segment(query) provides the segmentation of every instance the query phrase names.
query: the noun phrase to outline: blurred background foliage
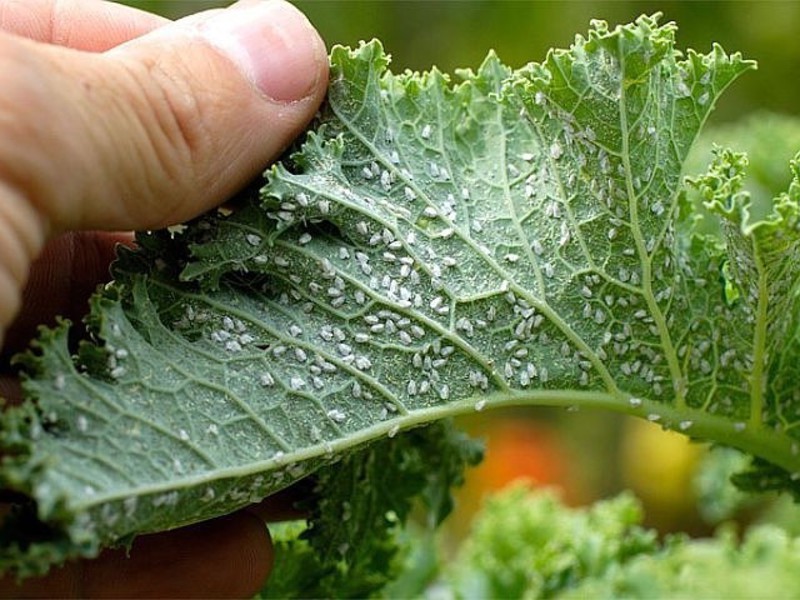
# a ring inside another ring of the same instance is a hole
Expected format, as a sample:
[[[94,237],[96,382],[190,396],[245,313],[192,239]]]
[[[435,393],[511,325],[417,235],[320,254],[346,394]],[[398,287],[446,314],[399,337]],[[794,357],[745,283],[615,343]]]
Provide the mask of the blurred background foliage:
[[[800,110],[797,98],[800,80],[800,2],[638,1],[593,2],[579,1],[435,0],[296,0],[295,4],[305,12],[330,46],[336,43],[354,45],[360,40],[381,39],[393,58],[393,69],[425,70],[435,65],[447,73],[461,67],[477,67],[490,49],[494,49],[503,61],[515,67],[530,61],[541,61],[550,47],[568,47],[576,33],[586,31],[590,19],[601,18],[612,24],[628,22],[643,13],[664,12],[664,19],[678,23],[678,47],[706,51],[717,41],[729,52],[737,51],[759,62],[759,71],[745,75],[720,102],[715,120],[729,120],[758,109],[797,114]],[[128,4],[174,18],[209,8],[224,6],[231,2],[203,0],[123,0]]]
[[[548,49],[568,46],[576,33],[585,33],[590,19],[605,19],[612,25],[628,22],[645,13],[664,12],[664,20],[678,23],[678,47],[708,51],[714,41],[759,62],[759,69],[742,77],[722,99],[687,164],[686,174],[700,174],[710,159],[712,143],[723,143],[751,154],[749,190],[756,201],[768,206],[773,195],[785,189],[789,179],[788,161],[800,148],[800,117],[800,102],[800,2],[669,2],[632,1],[596,2],[574,1],[428,0],[295,0],[328,42],[350,45],[378,37],[393,57],[392,70],[427,70],[433,65],[448,73],[459,67],[477,67],[491,48],[511,67],[543,59]],[[459,508],[448,523],[448,535],[457,540],[464,536],[484,497],[521,477],[559,489],[567,505],[582,505],[629,487],[642,499],[648,524],[663,532],[681,530],[697,535],[707,534],[722,519],[737,517],[741,526],[759,519],[799,526],[798,511],[787,501],[751,501],[736,493],[727,482],[731,464],[741,465],[744,458],[709,452],[707,447],[643,421],[588,411],[572,414],[547,409],[502,411],[461,421],[470,432],[487,440],[486,462],[472,471],[458,497]],[[210,8],[225,6],[231,2],[199,0],[124,0],[127,4],[175,18]]]

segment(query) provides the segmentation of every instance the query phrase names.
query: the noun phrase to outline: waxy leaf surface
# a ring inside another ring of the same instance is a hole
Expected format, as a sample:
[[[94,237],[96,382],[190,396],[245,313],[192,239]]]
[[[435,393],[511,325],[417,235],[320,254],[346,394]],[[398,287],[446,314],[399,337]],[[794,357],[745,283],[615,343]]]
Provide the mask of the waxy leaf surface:
[[[333,50],[329,100],[305,139],[269,172],[260,194],[244,193],[230,209],[206,215],[179,232],[142,235],[139,250],[122,252],[111,284],[93,302],[90,339],[71,357],[65,327],[43,335],[39,351],[25,358],[31,374],[25,386],[32,403],[6,417],[5,445],[17,452],[3,467],[4,484],[36,499],[37,518],[52,528],[46,537],[9,542],[6,560],[34,567],[45,557],[94,552],[99,545],[229,512],[289,484],[365,443],[448,416],[491,407],[518,404],[603,407],[648,418],[687,433],[743,448],[787,472],[800,468],[793,449],[798,404],[794,384],[795,331],[797,195],[790,191],[765,223],[749,223],[735,155],[721,153],[708,175],[695,182],[724,224],[725,240],[694,235],[691,209],[682,192],[682,162],[720,93],[751,64],[716,47],[708,55],[676,52],[673,27],[644,16],[634,24],[610,30],[599,21],[568,50],[550,52],[544,62],[512,71],[491,54],[477,71],[393,75],[379,42]]]

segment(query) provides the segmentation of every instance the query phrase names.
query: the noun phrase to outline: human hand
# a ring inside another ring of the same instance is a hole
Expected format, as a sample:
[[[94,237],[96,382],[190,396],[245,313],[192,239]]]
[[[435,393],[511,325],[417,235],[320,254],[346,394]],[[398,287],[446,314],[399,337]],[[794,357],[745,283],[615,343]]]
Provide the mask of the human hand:
[[[0,0],[0,344],[3,356],[0,395],[13,399],[19,395],[7,358],[24,346],[38,323],[49,323],[58,314],[80,318],[93,287],[106,279],[114,244],[130,236],[109,232],[157,228],[185,220],[217,205],[246,184],[300,132],[320,104],[327,82],[327,55],[321,39],[298,11],[281,0],[242,0],[229,9],[207,11],[174,23],[118,4],[95,0]],[[245,596],[256,591],[270,568],[271,552],[265,526],[251,515],[242,513],[167,534],[141,537],[128,557],[111,552],[96,560],[53,571],[47,580],[26,582],[19,588],[8,578],[0,582],[0,594],[60,596],[75,595]]]

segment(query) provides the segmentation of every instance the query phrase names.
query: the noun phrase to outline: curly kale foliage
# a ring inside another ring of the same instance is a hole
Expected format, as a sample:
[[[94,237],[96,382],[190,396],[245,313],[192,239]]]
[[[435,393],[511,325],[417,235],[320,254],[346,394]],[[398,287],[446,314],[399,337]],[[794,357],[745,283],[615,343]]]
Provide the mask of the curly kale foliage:
[[[285,487],[370,442],[460,413],[508,405],[584,405],[633,414],[690,434],[744,449],[786,474],[800,471],[797,442],[796,337],[798,178],[765,219],[752,221],[741,185],[743,159],[722,152],[708,174],[694,183],[722,224],[723,238],[698,234],[680,175],[688,150],[721,92],[752,64],[715,46],[708,55],[675,50],[675,27],[643,16],[632,24],[612,29],[598,21],[567,50],[551,51],[543,62],[512,71],[491,54],[477,71],[392,74],[380,43],[332,49],[332,77],[326,106],[295,152],[269,170],[259,195],[244,193],[232,209],[204,215],[179,232],[141,235],[138,250],[121,252],[113,282],[93,299],[88,336],[75,353],[68,343],[68,324],[46,332],[25,359],[27,404],[4,416],[2,484],[31,498],[48,536],[14,538],[2,549],[2,566],[33,570],[65,556],[95,554],[100,546],[230,512]],[[354,478],[369,465],[352,463]]]
[[[676,535],[659,542],[656,532],[641,526],[643,514],[637,501],[627,493],[585,509],[574,509],[564,506],[551,494],[519,486],[503,492],[490,500],[479,515],[469,538],[451,565],[443,565],[437,585],[441,594],[444,590],[459,598],[696,598],[719,597],[754,598],[782,598],[795,596],[800,590],[795,573],[800,564],[800,540],[773,526],[761,525],[749,530],[740,543],[731,530],[723,530],[713,538],[698,540]]]
[[[276,539],[277,560],[274,573],[263,593],[267,598],[310,597],[367,597],[380,590],[400,573],[404,556],[409,550],[401,535],[402,526],[415,506],[414,499],[420,499],[426,527],[432,531],[452,510],[451,487],[462,484],[464,468],[480,461],[482,447],[444,421],[403,434],[392,440],[382,440],[330,467],[324,467],[316,475],[316,495],[308,501],[309,527],[301,531],[293,523],[287,535]]]

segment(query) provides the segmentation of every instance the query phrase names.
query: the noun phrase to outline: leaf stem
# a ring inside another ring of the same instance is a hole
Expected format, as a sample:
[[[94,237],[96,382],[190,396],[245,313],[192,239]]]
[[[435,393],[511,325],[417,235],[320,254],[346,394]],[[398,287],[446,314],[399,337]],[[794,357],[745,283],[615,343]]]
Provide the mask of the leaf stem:
[[[385,420],[332,441],[325,441],[284,454],[280,459],[271,458],[246,464],[220,468],[186,477],[87,497],[76,507],[80,510],[132,496],[149,496],[253,475],[291,464],[298,464],[308,460],[333,456],[383,436],[394,436],[398,431],[420,426],[438,420],[495,408],[529,406],[602,409],[646,419],[667,429],[676,431],[699,441],[706,441],[732,447],[767,460],[791,473],[800,473],[800,448],[797,441],[785,434],[762,427],[751,427],[726,417],[713,415],[698,409],[676,406],[647,399],[632,399],[620,393],[553,389],[503,392],[483,397],[479,396],[412,411],[405,415]]]
[[[754,257],[758,274],[758,296],[753,343],[753,367],[749,378],[750,390],[750,412],[749,425],[759,429],[762,425],[762,416],[764,400],[764,367],[766,363],[767,326],[768,318],[767,311],[769,303],[767,276],[758,252],[754,238]]]
[[[683,409],[686,405],[686,381],[680,366],[664,314],[657,303],[652,287],[652,257],[647,250],[640,226],[638,206],[638,197],[635,191],[632,179],[633,172],[630,157],[629,137],[630,133],[627,118],[627,108],[625,82],[621,80],[619,101],[620,111],[621,141],[622,146],[621,157],[625,173],[625,182],[628,199],[631,228],[637,253],[640,258],[642,287],[641,292],[657,330],[662,345],[672,381],[676,408]],[[665,213],[668,219],[673,218],[675,203],[673,198],[671,209]],[[620,52],[620,61],[624,63],[624,56]],[[655,254],[656,248],[651,250]]]

